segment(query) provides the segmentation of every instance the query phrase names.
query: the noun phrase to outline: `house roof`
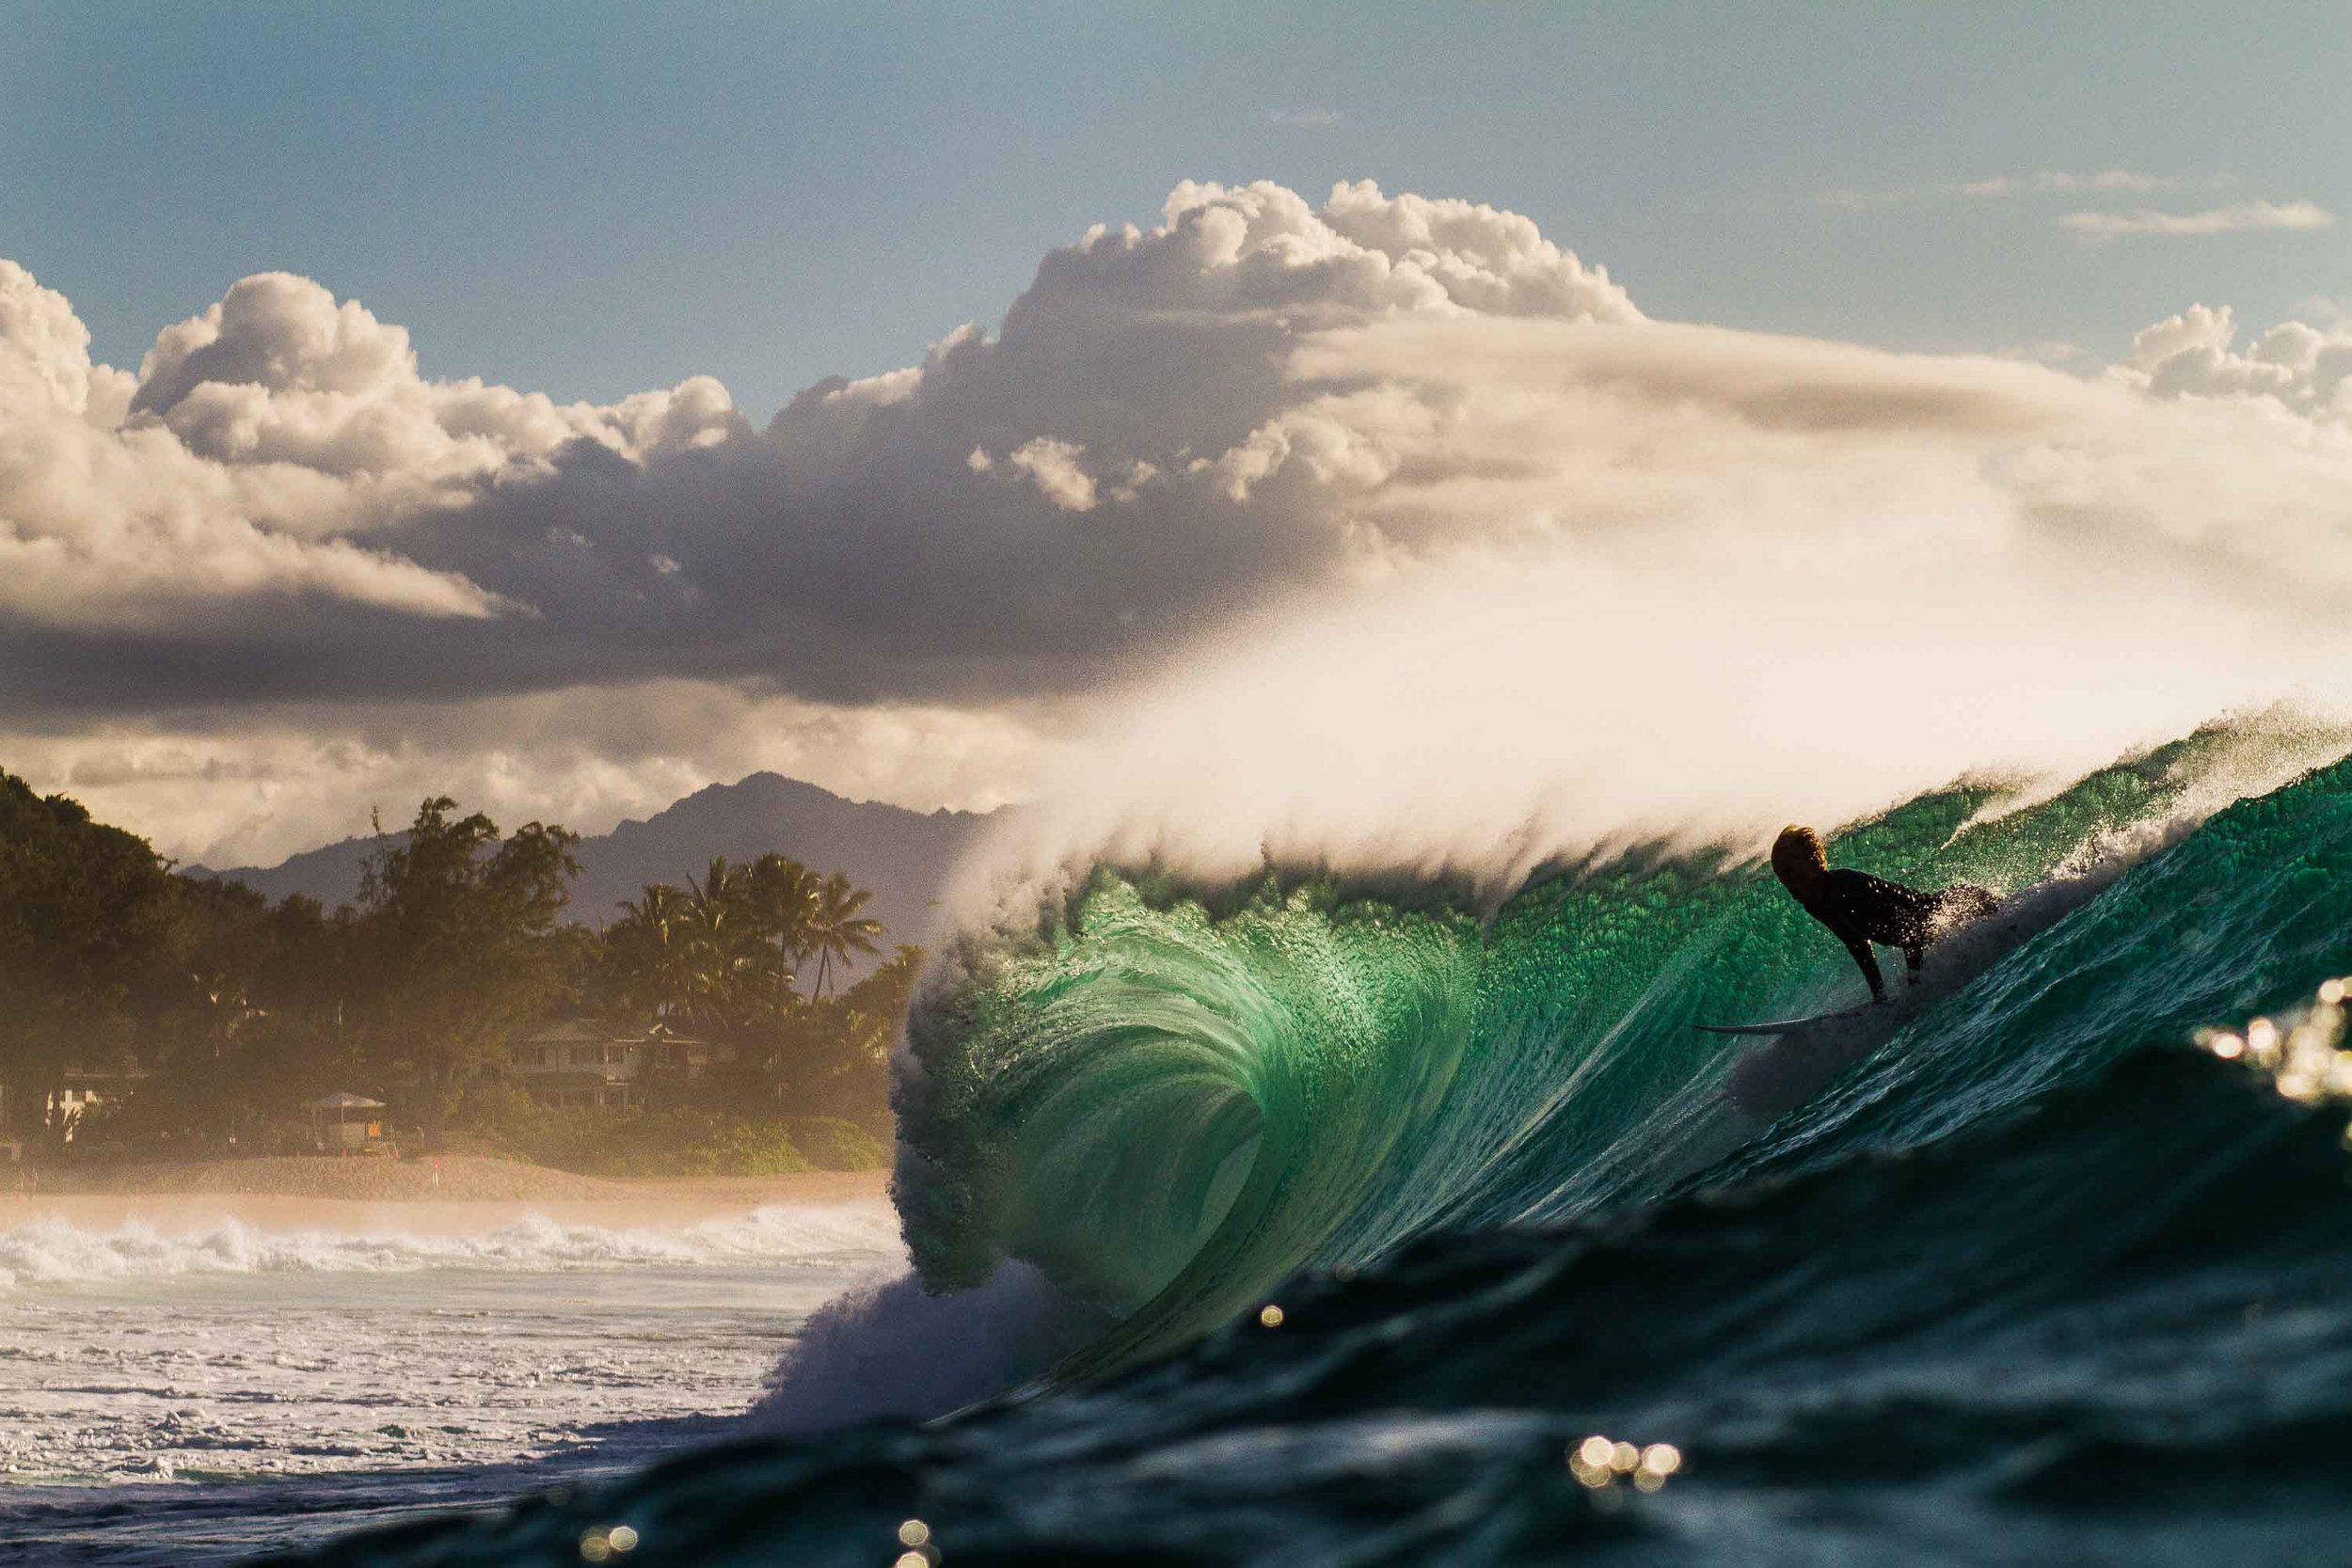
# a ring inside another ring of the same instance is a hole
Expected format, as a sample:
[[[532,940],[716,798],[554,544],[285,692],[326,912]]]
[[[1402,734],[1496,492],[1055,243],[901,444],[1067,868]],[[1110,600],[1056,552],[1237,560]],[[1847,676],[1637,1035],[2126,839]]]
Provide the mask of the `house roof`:
[[[310,1110],[361,1109],[381,1109],[386,1105],[383,1101],[351,1093],[339,1091],[306,1102],[305,1108]]]

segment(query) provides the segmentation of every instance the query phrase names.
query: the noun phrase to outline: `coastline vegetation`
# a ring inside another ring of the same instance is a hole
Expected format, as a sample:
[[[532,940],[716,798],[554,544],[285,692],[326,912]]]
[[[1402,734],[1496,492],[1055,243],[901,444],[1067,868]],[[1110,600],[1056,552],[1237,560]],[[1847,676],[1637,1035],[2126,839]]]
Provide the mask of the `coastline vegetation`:
[[[241,884],[182,877],[143,840],[0,772],[0,1131],[46,1159],[192,1157],[306,1148],[302,1105],[332,1091],[378,1098],[404,1149],[476,1148],[598,1175],[754,1175],[879,1164],[887,1150],[887,1060],[922,958],[912,946],[884,958],[864,890],[774,853],[741,865],[717,860],[679,886],[649,885],[602,929],[565,922],[576,833],[532,821],[509,832],[444,797],[424,800],[405,833],[379,836],[355,905],[332,911],[300,895],[274,903]],[[553,1021],[594,1018],[613,1033],[696,1043],[694,1071],[643,1075],[630,1110],[541,1104],[508,1069],[510,1041]]]

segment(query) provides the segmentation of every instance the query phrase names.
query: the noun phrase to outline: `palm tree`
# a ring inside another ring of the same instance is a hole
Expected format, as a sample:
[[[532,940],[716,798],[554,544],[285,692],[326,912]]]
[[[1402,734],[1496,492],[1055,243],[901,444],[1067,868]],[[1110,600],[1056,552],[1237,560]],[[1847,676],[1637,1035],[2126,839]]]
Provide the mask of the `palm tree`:
[[[773,943],[768,961],[772,971],[774,1011],[781,1016],[792,1003],[792,988],[798,970],[809,953],[809,925],[818,906],[820,879],[800,863],[773,851],[762,855],[745,873],[746,901],[764,943]]]
[[[623,913],[607,933],[608,950],[617,970],[621,990],[633,1005],[660,1019],[691,1010],[694,988],[687,922],[687,895],[669,884],[646,884],[639,899],[620,901]]]
[[[695,1013],[706,1022],[730,1026],[749,1015],[749,994],[758,983],[767,946],[757,928],[748,899],[749,882],[746,868],[733,866],[721,856],[712,860],[702,881],[689,878],[690,895],[684,913],[691,981],[696,1001]]]
[[[854,956],[876,956],[879,951],[876,941],[883,932],[880,923],[858,913],[870,898],[870,891],[854,888],[846,875],[836,872],[818,883],[806,928],[807,951],[818,957],[818,968],[815,994],[822,996],[833,962],[849,963]]]

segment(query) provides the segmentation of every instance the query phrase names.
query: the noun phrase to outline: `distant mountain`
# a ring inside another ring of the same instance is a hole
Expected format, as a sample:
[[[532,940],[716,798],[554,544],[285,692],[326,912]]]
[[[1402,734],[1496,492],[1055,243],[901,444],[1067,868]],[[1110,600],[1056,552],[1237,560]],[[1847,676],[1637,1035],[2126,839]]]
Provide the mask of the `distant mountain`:
[[[276,902],[297,893],[316,899],[330,909],[356,900],[364,857],[375,847],[373,838],[354,838],[294,855],[274,868],[234,867],[219,871],[198,863],[181,868],[183,874],[196,879],[239,881]],[[405,834],[392,834],[396,842]]]
[[[839,870],[874,895],[866,911],[885,926],[887,945],[902,942],[934,943],[939,936],[935,901],[949,872],[994,816],[940,810],[927,815],[882,803],[851,801],[810,784],[762,771],[731,785],[711,785],[643,821],[624,821],[610,833],[582,839],[574,852],[581,867],[567,914],[577,922],[602,926],[615,915],[617,903],[657,880],[682,886],[689,875],[699,877],[714,855],[742,862],[775,849],[824,874]],[[189,868],[188,875],[243,882],[274,901],[299,892],[331,907],[355,901],[373,838],[355,838],[294,855],[275,867]]]

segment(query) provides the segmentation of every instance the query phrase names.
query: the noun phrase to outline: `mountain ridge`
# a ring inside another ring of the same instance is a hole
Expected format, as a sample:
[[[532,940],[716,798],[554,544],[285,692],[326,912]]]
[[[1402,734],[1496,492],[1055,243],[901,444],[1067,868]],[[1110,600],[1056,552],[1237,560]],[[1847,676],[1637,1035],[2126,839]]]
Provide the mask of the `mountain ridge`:
[[[575,923],[601,926],[612,919],[622,899],[634,897],[646,882],[682,883],[717,855],[742,862],[773,849],[825,874],[839,871],[874,895],[866,911],[885,927],[885,943],[934,944],[942,934],[936,900],[956,863],[1009,807],[987,814],[946,810],[924,814],[884,802],[850,800],[813,784],[763,770],[732,784],[708,784],[643,819],[626,819],[602,835],[583,835],[574,852],[581,869],[564,916]],[[357,900],[363,863],[378,843],[374,836],[357,836],[292,855],[273,867],[185,868],[190,877],[239,881],[275,901],[298,892],[332,908]]]

